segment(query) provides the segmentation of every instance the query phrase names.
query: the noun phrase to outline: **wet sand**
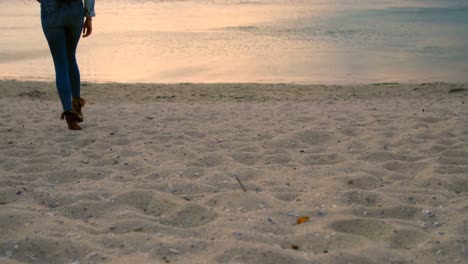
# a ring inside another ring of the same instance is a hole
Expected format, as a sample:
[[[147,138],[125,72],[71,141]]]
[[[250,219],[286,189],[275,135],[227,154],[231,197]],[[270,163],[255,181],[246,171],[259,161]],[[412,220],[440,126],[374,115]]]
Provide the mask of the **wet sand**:
[[[454,263],[463,263],[468,257],[468,84],[384,84],[341,86],[274,84],[84,84],[82,95],[88,102],[84,109],[85,120],[82,131],[69,131],[60,116],[60,107],[53,83],[0,81],[0,262],[8,264],[29,263]],[[310,219],[298,225],[300,216],[306,216]]]

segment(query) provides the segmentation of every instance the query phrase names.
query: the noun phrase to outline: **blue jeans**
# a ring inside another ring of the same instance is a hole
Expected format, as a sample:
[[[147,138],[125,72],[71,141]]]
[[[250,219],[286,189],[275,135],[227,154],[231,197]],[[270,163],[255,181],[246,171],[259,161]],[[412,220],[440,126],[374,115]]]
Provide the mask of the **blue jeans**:
[[[84,8],[81,0],[70,0],[66,1],[56,0],[41,0],[41,19],[43,31],[47,40],[54,61],[56,80],[56,85],[58,92],[64,111],[68,111],[72,109],[72,98],[80,98],[80,74],[76,59],[76,51],[83,27],[84,13]]]

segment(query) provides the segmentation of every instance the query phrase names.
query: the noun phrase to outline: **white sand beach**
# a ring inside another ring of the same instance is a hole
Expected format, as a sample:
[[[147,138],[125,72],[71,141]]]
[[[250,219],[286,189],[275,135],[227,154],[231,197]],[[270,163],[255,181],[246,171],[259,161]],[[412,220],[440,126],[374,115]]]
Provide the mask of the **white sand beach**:
[[[297,263],[467,263],[468,250],[468,84],[431,83],[427,84],[385,84],[336,86],[279,84],[84,84],[82,96],[87,100],[81,131],[68,131],[65,121],[59,119],[61,112],[54,84],[45,82],[0,81],[0,264],[33,263]],[[310,218],[299,225],[297,219],[303,215]],[[236,176],[245,188],[244,192]]]

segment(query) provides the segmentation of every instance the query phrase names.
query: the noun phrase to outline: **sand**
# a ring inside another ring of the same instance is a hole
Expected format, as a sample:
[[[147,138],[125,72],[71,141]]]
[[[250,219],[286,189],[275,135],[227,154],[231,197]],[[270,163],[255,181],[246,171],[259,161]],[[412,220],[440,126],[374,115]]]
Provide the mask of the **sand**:
[[[468,263],[468,84],[380,84],[345,86],[266,84],[84,84],[83,96],[88,102],[84,109],[85,119],[81,131],[69,131],[60,116],[60,107],[53,83],[0,81],[0,263],[14,264],[23,263],[373,263]],[[309,221],[297,225],[297,218],[308,215]],[[236,178],[246,187],[244,193]]]

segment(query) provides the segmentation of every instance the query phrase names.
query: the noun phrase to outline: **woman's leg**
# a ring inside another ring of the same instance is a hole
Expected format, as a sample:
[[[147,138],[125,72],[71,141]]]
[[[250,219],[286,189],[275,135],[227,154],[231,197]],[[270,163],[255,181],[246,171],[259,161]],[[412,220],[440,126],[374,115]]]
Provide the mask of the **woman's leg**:
[[[79,19],[76,23],[74,23],[67,28],[66,33],[66,42],[67,50],[68,66],[70,82],[71,93],[73,98],[80,98],[80,73],[76,58],[76,51],[81,34],[83,26],[83,19]]]
[[[62,27],[51,25],[43,25],[43,30],[47,40],[53,58],[55,69],[56,81],[56,85],[57,89],[62,105],[64,111],[68,111],[72,110],[71,89],[69,73],[70,69],[69,64],[69,58],[67,50],[67,36],[66,29]]]

